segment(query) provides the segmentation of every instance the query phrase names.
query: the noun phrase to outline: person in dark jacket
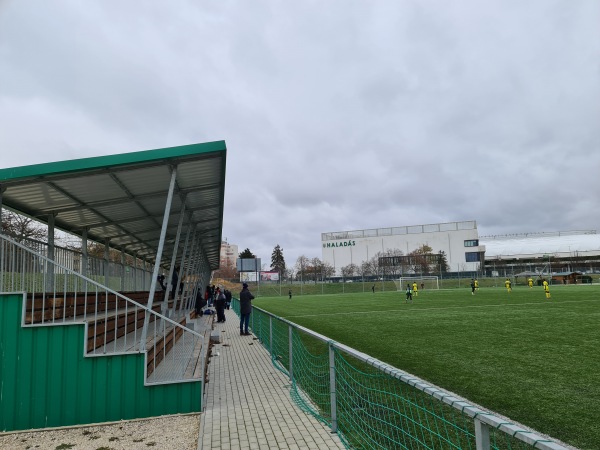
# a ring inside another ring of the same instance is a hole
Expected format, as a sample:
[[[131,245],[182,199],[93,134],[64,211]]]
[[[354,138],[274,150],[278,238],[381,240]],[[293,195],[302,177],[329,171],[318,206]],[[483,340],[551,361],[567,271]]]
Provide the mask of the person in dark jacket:
[[[217,287],[216,290],[215,297],[216,295],[215,304],[217,315],[217,322],[221,323],[225,322],[224,307],[225,309],[225,296],[223,292],[221,291],[220,287]]]
[[[195,311],[197,316],[201,316],[202,314],[202,308],[207,305],[207,301],[203,298],[202,290],[198,289],[195,301]]]
[[[172,275],[171,284],[171,299],[174,299],[177,291],[178,282],[179,274],[178,275],[179,270],[179,266],[177,266],[174,270]]]
[[[226,302],[225,307],[228,311],[230,309],[231,299],[232,301],[232,296],[231,291],[230,291],[227,289],[225,289],[224,293],[226,298]]]
[[[240,335],[250,335],[248,330],[249,320],[252,309],[251,301],[255,298],[248,289],[248,285],[244,282],[242,292],[241,290],[239,298],[240,302]]]

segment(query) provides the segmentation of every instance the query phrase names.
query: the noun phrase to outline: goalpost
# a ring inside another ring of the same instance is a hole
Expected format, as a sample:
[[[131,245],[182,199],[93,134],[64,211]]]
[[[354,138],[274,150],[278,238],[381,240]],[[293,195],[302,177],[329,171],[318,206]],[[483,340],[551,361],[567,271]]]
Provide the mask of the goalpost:
[[[398,291],[403,291],[406,289],[406,285],[410,284],[411,288],[414,282],[416,282],[419,290],[424,289],[439,289],[439,276],[409,276],[407,277],[400,277],[398,281],[395,281],[396,286]]]

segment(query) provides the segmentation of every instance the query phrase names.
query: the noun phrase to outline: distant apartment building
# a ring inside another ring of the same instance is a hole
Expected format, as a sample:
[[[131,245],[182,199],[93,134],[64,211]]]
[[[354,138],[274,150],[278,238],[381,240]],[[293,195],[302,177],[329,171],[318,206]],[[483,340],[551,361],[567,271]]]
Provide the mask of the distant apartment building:
[[[235,268],[238,257],[238,246],[236,245],[230,244],[226,241],[222,241],[221,245],[220,254],[220,268]]]

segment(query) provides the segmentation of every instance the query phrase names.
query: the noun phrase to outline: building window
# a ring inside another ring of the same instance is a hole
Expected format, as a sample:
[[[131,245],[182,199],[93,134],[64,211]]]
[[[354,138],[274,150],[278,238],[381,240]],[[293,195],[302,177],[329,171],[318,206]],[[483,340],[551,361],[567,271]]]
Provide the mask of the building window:
[[[465,258],[466,262],[479,262],[480,260],[480,252],[466,252],[465,254]]]
[[[479,245],[479,243],[478,239],[474,239],[472,240],[465,240],[464,242],[464,246],[467,247],[475,247]]]

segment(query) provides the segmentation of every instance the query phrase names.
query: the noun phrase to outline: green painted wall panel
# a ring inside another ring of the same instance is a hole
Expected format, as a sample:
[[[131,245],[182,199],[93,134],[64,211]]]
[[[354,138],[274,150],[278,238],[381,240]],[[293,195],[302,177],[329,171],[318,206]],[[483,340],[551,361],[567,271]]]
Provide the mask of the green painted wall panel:
[[[84,325],[33,327],[20,327],[22,295],[10,294],[0,294],[0,415],[0,431],[9,431],[92,423],[150,417],[167,414],[199,412],[201,408],[201,381],[144,387],[144,354],[137,354],[87,358],[83,357]]]

